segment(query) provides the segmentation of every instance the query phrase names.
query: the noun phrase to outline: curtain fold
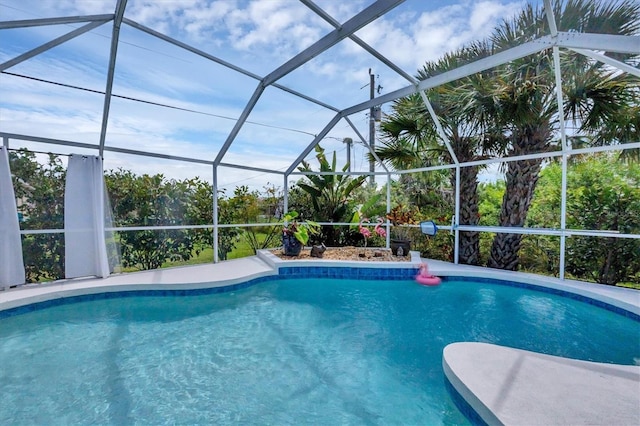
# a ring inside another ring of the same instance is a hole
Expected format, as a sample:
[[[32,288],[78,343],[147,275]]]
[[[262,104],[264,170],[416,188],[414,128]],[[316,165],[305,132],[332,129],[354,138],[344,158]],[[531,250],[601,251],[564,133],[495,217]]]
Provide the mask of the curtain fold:
[[[104,183],[102,162],[101,158],[94,156],[70,155],[66,176],[64,204],[65,248],[65,277],[69,278],[89,276],[105,277],[109,275],[109,267],[105,237],[105,230]]]
[[[0,149],[0,288],[8,287],[25,283],[25,270],[23,260],[22,245],[17,210],[15,195],[10,171],[8,151],[7,147],[1,146]]]

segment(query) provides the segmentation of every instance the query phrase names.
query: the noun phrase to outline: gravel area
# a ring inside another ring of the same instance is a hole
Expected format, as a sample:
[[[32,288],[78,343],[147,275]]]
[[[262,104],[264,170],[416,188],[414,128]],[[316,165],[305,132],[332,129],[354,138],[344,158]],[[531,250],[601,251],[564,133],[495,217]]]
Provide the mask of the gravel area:
[[[337,260],[362,261],[381,261],[406,262],[410,262],[410,256],[396,256],[392,255],[391,250],[384,248],[367,248],[348,246],[349,247],[328,248],[323,254],[322,259]],[[282,248],[270,250],[273,254],[284,260],[317,259],[310,256],[311,249],[306,246],[298,256],[284,256]]]

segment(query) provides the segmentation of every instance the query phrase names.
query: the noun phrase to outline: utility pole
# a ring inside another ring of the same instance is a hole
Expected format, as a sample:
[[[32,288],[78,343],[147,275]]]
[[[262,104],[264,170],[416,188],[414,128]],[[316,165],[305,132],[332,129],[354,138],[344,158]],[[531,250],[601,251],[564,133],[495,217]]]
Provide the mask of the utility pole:
[[[369,120],[369,142],[371,150],[375,150],[375,109],[376,109],[373,105],[370,109]],[[370,99],[374,99],[375,95],[375,76],[372,72],[371,68],[369,68],[370,82]],[[375,160],[372,158],[369,163],[369,170],[371,174],[369,181],[371,187],[375,186],[375,175],[373,174],[375,170]]]

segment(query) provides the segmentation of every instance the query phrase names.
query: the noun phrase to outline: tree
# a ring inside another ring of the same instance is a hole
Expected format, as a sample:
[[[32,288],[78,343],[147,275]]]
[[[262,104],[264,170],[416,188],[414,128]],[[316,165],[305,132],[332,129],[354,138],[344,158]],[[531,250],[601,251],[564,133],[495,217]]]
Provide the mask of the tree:
[[[557,143],[558,115],[555,93],[556,87],[551,48],[495,68],[492,78],[488,79],[471,94],[466,105],[470,116],[484,120],[487,127],[501,129],[508,143],[508,157],[547,152]],[[568,100],[564,114],[581,132],[615,134],[615,124],[626,125],[630,121],[623,118],[636,102],[638,83],[612,72],[609,67],[570,50],[561,50],[564,97]],[[608,3],[592,0],[571,0],[564,3],[556,0],[553,6],[560,30],[628,35],[637,34],[640,27],[640,4],[630,0]],[[535,158],[509,162],[506,167],[506,190],[500,214],[500,225],[506,227],[520,227],[524,225],[535,189],[543,160]],[[504,22],[495,29],[490,39],[493,51],[498,52],[536,38],[541,34],[549,32],[547,19],[543,9],[528,5],[514,20]],[[488,265],[497,268],[515,270],[518,265],[518,254],[522,239],[522,234],[498,233],[494,239]],[[605,122],[611,123],[606,128],[601,125]]]
[[[387,161],[397,169],[413,168],[430,166],[435,162],[453,163],[453,158],[441,140],[435,123],[428,114],[425,104],[419,95],[415,94],[396,101],[393,105],[393,113],[386,118],[381,125],[383,145],[375,151],[380,158]],[[484,78],[483,74],[460,79],[429,90],[425,92],[440,122],[443,131],[458,162],[469,162],[486,158],[486,154],[496,146],[496,140],[490,137],[490,132],[483,133],[480,120],[470,120],[462,102],[467,95],[478,84],[475,80]],[[478,225],[478,196],[477,192],[479,167],[473,166],[460,169],[460,225]],[[477,58],[488,54],[487,46],[482,43],[477,43],[445,55],[439,60],[426,63],[418,73],[418,79],[426,79],[456,68],[465,63],[471,58]],[[479,264],[479,233],[475,231],[460,232],[459,258],[462,264]],[[450,184],[452,188],[456,186],[456,172],[453,168],[450,174]]]
[[[634,234],[640,234],[640,166],[636,163],[623,163],[616,154],[578,156],[569,165],[568,173],[566,225],[568,229],[597,230]],[[636,275],[640,270],[640,241],[636,239],[574,236],[566,239],[566,271],[576,278],[612,285],[627,281],[639,281]],[[543,169],[540,178],[541,187],[534,197],[527,225],[533,227],[559,228],[560,224],[561,165],[553,163]],[[559,247],[550,244],[545,247],[547,262],[554,263],[550,257],[559,255]]]
[[[636,162],[625,166],[614,158],[605,158],[599,156],[578,161],[569,176],[567,227],[571,229],[591,229],[636,234],[640,233],[640,168]],[[571,237],[567,243],[567,271],[577,276],[586,278],[603,284],[614,285],[619,282],[632,280],[633,275],[640,272],[640,240],[617,238],[588,238]]]
[[[45,163],[37,162],[35,153],[25,150],[10,152],[9,156],[15,194],[18,204],[18,209],[22,216],[21,228],[29,230],[58,229],[64,229],[64,192],[66,171],[59,156],[50,153]],[[64,277],[64,234],[55,233],[25,235],[22,240],[22,247],[24,256],[26,281],[32,282],[56,280]]]
[[[167,226],[184,224],[194,190],[194,186],[198,186],[195,180],[166,180],[162,174],[137,176],[130,171],[119,169],[105,173],[105,178],[116,226]],[[118,237],[121,247],[122,264],[126,267],[135,267],[141,269],[157,269],[166,261],[186,261],[192,257],[195,249],[195,243],[202,239],[191,232],[178,229],[158,230],[120,231]]]

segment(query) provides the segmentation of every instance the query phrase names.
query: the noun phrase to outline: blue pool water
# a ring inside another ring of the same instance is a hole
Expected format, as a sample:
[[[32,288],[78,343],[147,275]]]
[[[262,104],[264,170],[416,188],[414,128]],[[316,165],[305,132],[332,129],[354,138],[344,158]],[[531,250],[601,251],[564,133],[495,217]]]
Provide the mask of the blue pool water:
[[[443,346],[456,341],[488,342],[561,356],[609,363],[634,364],[640,359],[639,322],[586,303],[530,290],[500,285],[450,281],[431,289],[408,281],[367,281],[312,279],[289,279],[266,282],[231,293],[177,297],[137,297],[101,300],[63,305],[0,319],[0,424],[286,424],[469,424],[466,418],[457,410],[446,389],[441,363]]]

